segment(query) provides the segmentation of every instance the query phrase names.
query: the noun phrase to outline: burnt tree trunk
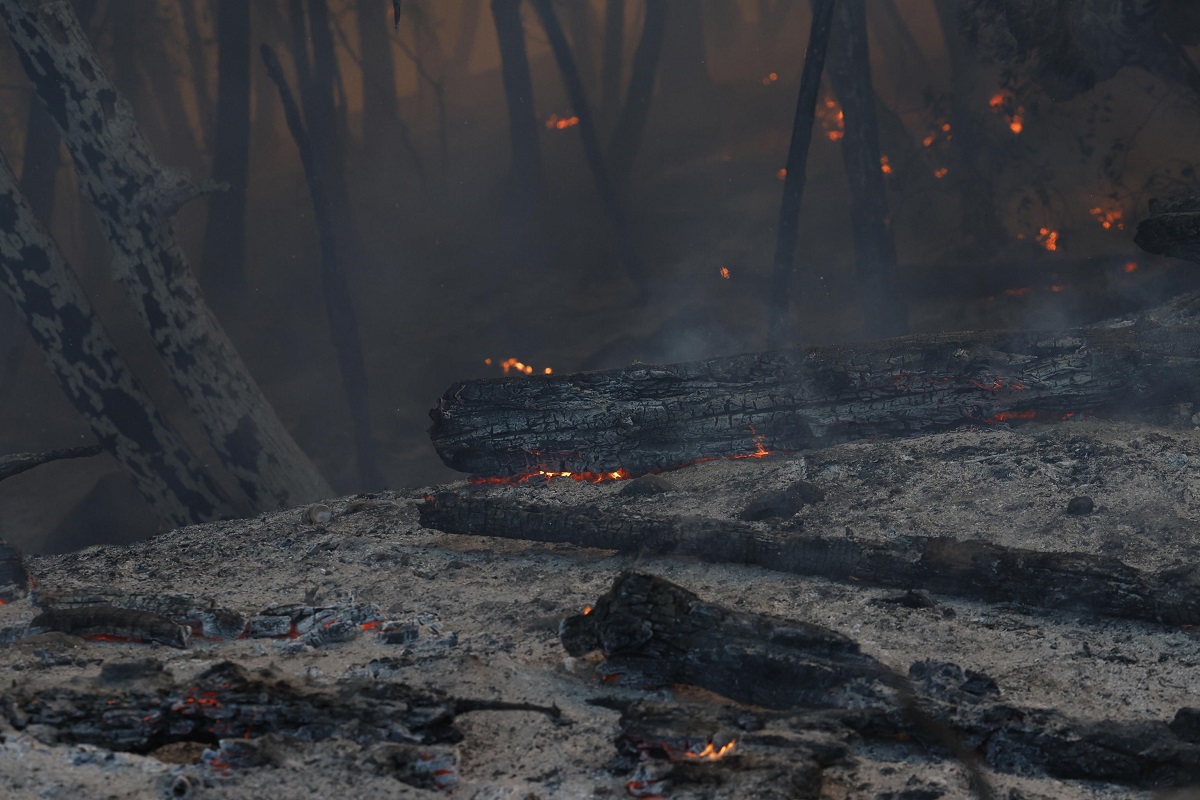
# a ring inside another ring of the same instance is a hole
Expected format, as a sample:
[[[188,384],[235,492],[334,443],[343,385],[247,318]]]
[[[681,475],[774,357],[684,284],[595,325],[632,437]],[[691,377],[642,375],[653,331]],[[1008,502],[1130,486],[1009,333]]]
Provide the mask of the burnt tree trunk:
[[[626,99],[612,133],[607,153],[611,176],[618,187],[627,187],[642,140],[654,91],[669,15],[669,3],[665,0],[646,0],[642,33],[633,57]]]
[[[525,41],[525,34],[520,12],[521,0],[492,0],[491,7],[500,51],[501,71],[508,111],[512,159],[509,178],[512,187],[519,201],[525,206],[540,206],[545,197],[544,176],[540,146],[538,124],[536,120],[532,82]]]
[[[5,159],[0,154],[0,231],[0,282],[41,350],[65,394],[105,449],[112,454],[148,504],[164,522],[179,526],[212,519],[230,510],[227,503],[134,378],[93,311],[85,293],[50,236],[20,192]]]
[[[220,303],[227,307],[245,293],[244,261],[246,232],[246,198],[250,136],[250,6],[241,0],[219,0],[217,7],[218,77],[216,121],[214,128],[212,178],[228,186],[224,192],[210,196],[202,259],[208,286]],[[197,76],[197,82],[203,82],[202,76]]]
[[[331,336],[337,355],[353,426],[360,483],[367,489],[382,487],[383,481],[376,464],[375,447],[370,428],[367,378],[357,321],[349,288],[341,267],[341,257],[347,247],[352,255],[358,251],[347,207],[348,199],[343,186],[338,189],[327,186],[327,179],[333,175],[327,150],[323,160],[307,130],[298,107],[288,87],[277,58],[268,45],[263,45],[261,51],[265,66],[279,91],[289,129],[297,146],[308,184],[321,245],[321,282]],[[310,120],[331,109],[308,104]],[[332,125],[326,125],[324,135],[332,135]]]
[[[604,473],[622,470],[634,476],[706,459],[755,452],[759,443],[768,450],[798,450],[865,438],[906,436],[948,430],[961,425],[1058,419],[1084,411],[1126,408],[1147,409],[1193,398],[1200,387],[1200,325],[1184,297],[1178,306],[1152,312],[1133,325],[1069,329],[1061,332],[966,332],[908,336],[878,342],[785,349],[669,365],[636,364],[621,369],[584,373],[465,381],[451,385],[432,412],[431,438],[443,461],[453,469],[485,476],[514,476],[541,470]]]
[[[598,193],[615,232],[617,248],[625,270],[633,282],[643,287],[647,278],[634,246],[631,226],[622,204],[615,191],[601,147],[584,86],[566,38],[550,0],[531,0],[546,33],[576,115],[579,119],[579,127],[588,164]]]
[[[851,198],[851,215],[859,290],[867,336],[874,339],[907,333],[907,310],[900,290],[894,240],[891,232],[886,187],[883,178],[874,92],[871,79],[866,14],[864,0],[846,0],[839,4],[835,15],[829,66],[830,81],[844,111],[845,135],[841,143]]]
[[[331,495],[331,488],[286,431],[202,297],[183,251],[177,244],[170,219],[180,206],[201,192],[183,173],[159,165],[138,130],[131,109],[112,86],[69,6],[59,4],[35,11],[19,0],[0,0],[0,13],[24,67],[59,128],[74,159],[82,187],[91,200],[101,226],[114,249],[113,271],[125,284],[139,316],[154,341],[167,372],[194,415],[204,427],[217,454],[248,497],[251,508],[262,510]]]
[[[606,0],[605,5],[604,30],[604,39],[602,52],[600,113],[610,126],[616,116],[620,104],[621,88],[622,64],[624,49],[625,0]]]
[[[394,148],[392,143],[398,120],[395,69],[390,37],[393,30],[380,22],[379,5],[374,3],[360,3],[357,8],[356,17],[362,55],[362,67],[364,79],[363,104],[363,146],[368,158],[377,159]]]
[[[827,49],[832,27],[835,0],[813,0],[813,16],[801,79],[788,154],[785,166],[786,171],[779,215],[768,312],[768,345],[775,348],[790,339],[788,324],[791,286],[799,227],[799,217],[806,180],[806,167],[815,118],[815,109],[820,91]]]
[[[1146,573],[1113,558],[1074,552],[1048,552],[1003,547],[980,540],[961,540],[945,537],[896,536],[882,542],[776,531],[740,521],[631,512],[600,514],[594,507],[573,507],[504,497],[482,490],[440,492],[420,505],[421,525],[453,533],[571,544],[627,553],[695,557],[709,562],[747,564],[783,572],[815,576],[867,585],[921,590],[991,602],[1018,603],[1044,609],[1075,610],[1103,616],[1179,624],[1200,624],[1200,571],[1188,569]]]

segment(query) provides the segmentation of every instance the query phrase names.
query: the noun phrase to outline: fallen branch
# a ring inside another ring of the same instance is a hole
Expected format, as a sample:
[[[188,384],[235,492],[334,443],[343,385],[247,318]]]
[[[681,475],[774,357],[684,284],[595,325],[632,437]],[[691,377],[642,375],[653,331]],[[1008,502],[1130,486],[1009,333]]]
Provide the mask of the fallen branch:
[[[1096,615],[1179,624],[1200,624],[1200,588],[1192,569],[1152,573],[1138,570],[1114,558],[1075,552],[1047,552],[1005,547],[981,540],[959,540],[947,537],[897,536],[877,541],[774,531],[754,524],[700,517],[671,516],[632,512],[598,512],[595,507],[554,505],[499,496],[486,490],[442,491],[419,505],[421,524],[444,532],[573,544],[622,552],[697,557],[708,562],[747,564],[784,572],[853,581],[862,585],[915,589],[993,602],[1017,603],[1038,608],[1083,611]]]

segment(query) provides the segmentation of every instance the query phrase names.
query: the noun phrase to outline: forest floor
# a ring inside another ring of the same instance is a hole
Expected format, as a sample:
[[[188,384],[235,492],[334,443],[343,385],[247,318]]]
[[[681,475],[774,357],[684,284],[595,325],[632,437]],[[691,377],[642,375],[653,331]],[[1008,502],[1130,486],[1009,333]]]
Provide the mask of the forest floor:
[[[588,703],[592,699],[648,696],[643,690],[596,682],[597,657],[569,659],[556,637],[560,620],[595,602],[620,571],[632,567],[659,575],[734,609],[817,623],[853,638],[864,651],[902,672],[924,658],[951,662],[994,678],[1006,703],[1059,710],[1081,720],[1167,720],[1200,697],[1200,639],[1194,629],[937,597],[935,608],[913,609],[874,602],[897,592],[747,567],[442,533],[420,527],[415,508],[430,488],[333,499],[328,523],[308,522],[304,508],[177,530],[126,546],[98,546],[63,555],[30,557],[27,562],[41,592],[96,587],[133,593],[189,593],[249,614],[277,604],[373,603],[388,619],[415,620],[422,634],[416,642],[389,645],[368,631],[349,642],[298,648],[287,640],[191,641],[186,649],[43,633],[0,646],[7,697],[51,687],[109,692],[101,667],[150,660],[179,683],[226,659],[315,689],[365,679],[440,689],[456,697],[558,705],[566,725],[535,712],[479,711],[459,715],[457,784],[447,791],[427,793],[365,766],[368,746],[341,739],[277,745],[264,765],[219,769],[201,751],[166,747],[141,755],[57,740],[53,725],[16,730],[11,712],[0,723],[0,781],[10,798],[187,796],[192,798],[445,797],[475,800],[625,797],[632,776],[614,746],[619,713]],[[580,484],[566,479],[477,490],[611,510],[635,503],[643,510],[733,520],[752,496],[805,479],[825,489],[825,500],[803,508],[790,524],[797,532],[870,539],[901,535],[973,537],[1015,547],[1108,555],[1149,571],[1194,564],[1200,517],[1200,438],[1185,407],[1169,418],[1137,422],[1088,418],[1052,425],[967,429],[908,440],[854,443],[806,453],[710,462],[663,474],[676,490],[649,498],[621,498],[622,483]],[[859,747],[824,771],[822,798],[954,798],[967,796],[963,767],[916,746],[898,749]],[[1028,800],[1151,797],[1128,786],[991,772],[999,797]],[[714,761],[711,784],[670,784],[667,798],[769,797],[739,790],[736,771],[722,771]],[[0,630],[12,638],[38,611],[27,599],[0,606]],[[1067,502],[1082,494],[1096,501],[1091,515],[1067,515]],[[696,696],[678,687],[651,693],[657,700]]]

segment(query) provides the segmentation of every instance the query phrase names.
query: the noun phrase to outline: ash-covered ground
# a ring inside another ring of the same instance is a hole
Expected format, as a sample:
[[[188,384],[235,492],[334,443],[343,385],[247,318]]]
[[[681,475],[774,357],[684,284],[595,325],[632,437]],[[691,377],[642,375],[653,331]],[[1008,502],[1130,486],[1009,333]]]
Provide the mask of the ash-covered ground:
[[[996,681],[1007,703],[1060,710],[1082,720],[1167,720],[1200,697],[1200,639],[1192,629],[1007,607],[937,596],[938,606],[921,610],[871,602],[897,592],[740,566],[440,533],[419,527],[416,506],[432,488],[331,500],[329,522],[311,523],[304,508],[164,533],[144,542],[27,559],[39,591],[94,587],[138,593],[193,594],[250,614],[278,604],[373,604],[389,619],[412,621],[421,634],[415,641],[389,645],[370,630],[347,642],[299,648],[292,639],[192,640],[186,649],[126,642],[93,641],[46,632],[0,646],[7,695],[53,686],[108,691],[101,666],[152,659],[181,684],[226,659],[315,688],[350,680],[391,681],[438,689],[456,697],[558,705],[565,722],[531,711],[482,711],[460,714],[457,781],[452,789],[426,792],[370,767],[366,745],[335,737],[318,743],[274,742],[260,766],[220,770],[204,764],[203,747],[168,746],[142,755],[56,741],[52,726],[13,727],[9,713],[0,732],[0,781],[10,798],[183,796],[199,798],[326,797],[578,798],[628,796],[631,775],[616,758],[617,712],[588,703],[593,698],[647,696],[647,692],[599,683],[593,671],[600,658],[570,660],[557,640],[558,621],[597,600],[621,570],[636,566],[733,608],[819,623],[851,637],[868,653],[902,672],[916,661],[933,658],[985,673]],[[1176,420],[1153,424],[1086,419],[1054,425],[969,429],[904,441],[856,443],[808,453],[706,463],[662,475],[676,490],[645,499],[620,497],[621,482],[582,485],[566,479],[480,489],[611,509],[634,503],[647,510],[734,519],[754,495],[804,479],[821,486],[826,496],[789,523],[795,531],[866,538],[908,534],[980,538],[1008,546],[1112,555],[1142,569],[1159,570],[1195,562],[1200,514],[1200,438],[1184,408]],[[865,748],[825,772],[822,796],[832,798],[965,797],[967,790],[963,766],[915,747],[902,751]],[[990,773],[1001,798],[1149,798],[1126,786]],[[768,796],[738,790],[738,772],[715,764],[713,783],[666,787],[669,798]],[[26,598],[0,607],[0,629],[13,631],[39,612]],[[1092,514],[1067,515],[1068,501],[1087,494],[1095,503]],[[695,692],[678,687],[651,696],[697,700]]]

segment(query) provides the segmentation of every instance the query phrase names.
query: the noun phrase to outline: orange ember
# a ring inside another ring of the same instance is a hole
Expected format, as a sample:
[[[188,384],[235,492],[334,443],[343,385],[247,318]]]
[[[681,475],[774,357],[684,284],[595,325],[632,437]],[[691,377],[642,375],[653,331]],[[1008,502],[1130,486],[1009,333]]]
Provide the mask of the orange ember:
[[[1020,288],[1003,290],[1005,295],[1015,297],[1021,297],[1030,293],[1031,289],[1028,287],[1022,287]]]
[[[545,128],[552,129],[562,130],[579,124],[579,117],[574,115],[564,117],[560,117],[556,114],[552,114],[545,120]]]
[[[777,81],[779,77],[778,73],[772,72],[762,78],[762,84],[765,86],[769,85]]]
[[[889,160],[887,155],[881,155],[880,161],[881,165],[881,170],[883,174],[888,175],[892,174],[893,170],[892,166],[890,165]]]
[[[506,376],[513,370],[520,374],[531,375],[535,371],[533,367],[522,362],[516,358],[509,358],[500,362],[499,365]],[[548,375],[552,374],[552,369],[547,367],[542,370],[542,374]],[[485,365],[492,365],[493,361],[491,358],[484,358]]]
[[[621,468],[610,472],[587,472],[553,471],[539,470],[515,476],[505,477],[473,477],[469,479],[471,483],[478,485],[483,484],[489,484],[512,485],[525,483],[535,478],[543,477],[548,481],[554,478],[569,478],[579,482],[595,483],[614,480],[624,480],[632,477],[627,470]]]
[[[948,167],[942,167],[934,171],[935,178],[940,179],[945,177],[948,173]]]
[[[109,642],[131,642],[135,641],[129,637],[107,634],[87,634],[80,637],[88,641]]]
[[[1089,212],[1101,225],[1104,229],[1109,230],[1114,229],[1119,230],[1123,230],[1125,226],[1121,220],[1123,215],[1121,209],[1096,207],[1089,209]]]
[[[583,610],[583,615],[587,615],[591,614],[593,609],[591,605],[586,605]]]
[[[1123,266],[1123,271],[1126,273],[1132,273],[1138,270],[1139,266],[1138,262],[1132,261],[1128,261]]]
[[[826,136],[830,141],[840,141],[844,136],[844,114],[836,100],[828,95],[817,107],[815,113],[816,119],[820,121]]]
[[[1016,105],[1011,94],[1007,92],[997,92],[989,101],[989,106],[994,112],[1007,118],[1009,130],[1016,136],[1023,132],[1023,123],[1025,110],[1023,106]]]
[[[777,171],[776,175],[778,180],[783,180],[787,177],[787,172],[786,168],[782,168]]]
[[[1058,250],[1058,243],[1059,233],[1046,227],[1041,227],[1035,240],[1046,250],[1052,252]]]
[[[719,271],[720,277],[723,279],[730,279],[730,270],[726,267],[721,267]]]

